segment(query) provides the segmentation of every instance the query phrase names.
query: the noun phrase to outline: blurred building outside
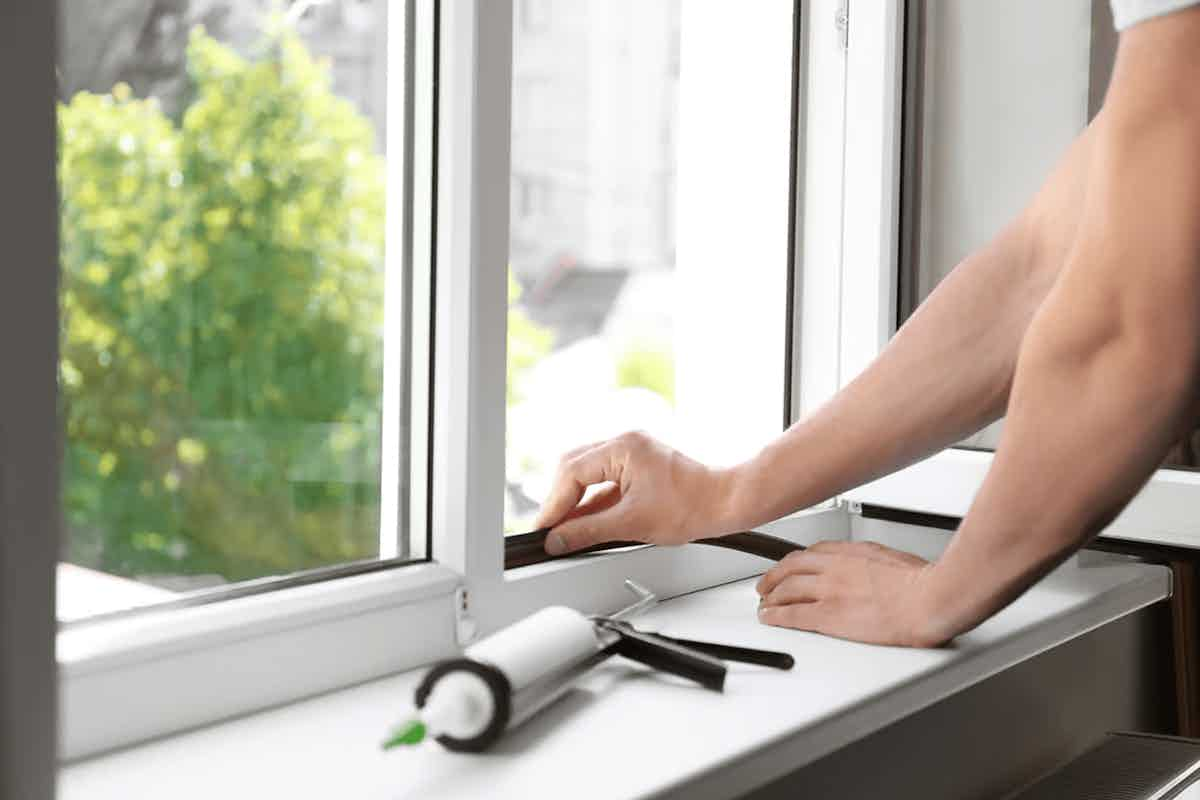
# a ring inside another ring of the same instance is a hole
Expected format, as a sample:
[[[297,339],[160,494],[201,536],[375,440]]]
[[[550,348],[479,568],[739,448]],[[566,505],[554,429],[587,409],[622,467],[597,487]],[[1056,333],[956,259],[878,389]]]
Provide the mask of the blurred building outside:
[[[638,427],[670,439],[672,411],[669,400],[644,388],[618,386],[614,380],[622,356],[645,346],[670,353],[673,339],[677,141],[681,0],[518,0],[514,3],[510,231],[510,266],[524,290],[520,304],[531,319],[555,333],[555,350],[530,372],[524,400],[509,410],[509,517],[527,517],[546,490],[559,454],[574,446]]]

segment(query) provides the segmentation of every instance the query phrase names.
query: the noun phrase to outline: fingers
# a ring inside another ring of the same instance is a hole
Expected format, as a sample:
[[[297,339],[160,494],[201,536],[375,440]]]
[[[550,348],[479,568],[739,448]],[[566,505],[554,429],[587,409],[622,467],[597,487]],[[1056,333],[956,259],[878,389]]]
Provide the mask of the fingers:
[[[574,517],[552,528],[547,537],[545,547],[547,553],[551,555],[560,555],[583,549],[603,542],[629,538],[622,523],[623,516],[616,505],[599,511]]]
[[[572,459],[581,455],[604,444],[606,440],[599,440],[571,449],[561,456],[560,463]]]
[[[560,463],[553,486],[535,521],[535,528],[553,527],[564,520],[577,505],[589,485],[616,480],[618,470],[612,459],[612,448],[606,443],[588,449],[580,448],[565,455]]]
[[[823,585],[822,572],[831,557],[830,548],[814,546],[805,551],[793,552],[762,577],[757,588],[762,598],[758,612],[759,621],[768,625],[822,633],[821,626],[825,611],[821,602]]]
[[[761,604],[767,606],[814,602],[821,599],[822,578],[818,575],[810,574],[794,574],[785,578],[780,582],[767,594],[762,597]]]
[[[594,544],[621,537],[612,533],[619,529],[615,514],[605,514],[618,504],[622,497],[620,487],[611,484],[568,512],[564,520],[550,530],[544,547],[549,555],[559,555],[588,547]]]
[[[844,555],[855,556],[882,563],[908,566],[925,564],[925,560],[913,554],[891,548],[876,542],[868,541],[852,541],[837,540],[817,542],[809,547],[807,551],[837,555]]]
[[[875,562],[899,566],[919,566],[928,563],[920,557],[873,542],[855,541],[821,541],[810,546],[805,550],[791,553],[763,575],[755,587],[761,598],[769,595],[781,581],[794,574],[819,574],[834,560],[847,557],[864,559]]]
[[[779,562],[762,576],[756,586],[756,590],[760,596],[766,596],[772,591],[787,577],[798,574],[819,574],[832,555],[810,549],[803,551],[798,551],[791,553]]]
[[[825,615],[820,603],[811,602],[788,605],[764,606],[759,609],[758,615],[760,622],[769,625],[822,633],[822,629]]]
[[[564,520],[558,524],[562,525],[567,521],[577,518],[594,514],[612,507],[622,499],[621,488],[612,483],[600,489],[592,496],[586,499],[569,512]]]
[[[806,551],[791,554],[761,578],[758,588],[760,593],[759,620],[765,624],[798,629],[859,641],[892,645],[927,646],[935,638],[919,629],[928,615],[920,601],[918,581],[929,565],[923,559],[873,543],[857,542],[826,542],[815,545]]]

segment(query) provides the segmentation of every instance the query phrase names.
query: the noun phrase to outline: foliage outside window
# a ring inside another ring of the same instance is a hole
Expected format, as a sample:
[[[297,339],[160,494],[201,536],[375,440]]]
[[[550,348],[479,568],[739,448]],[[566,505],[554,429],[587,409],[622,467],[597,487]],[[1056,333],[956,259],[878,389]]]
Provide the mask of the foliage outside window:
[[[310,57],[295,34],[282,27],[264,38],[255,57],[245,58],[196,29],[187,48],[192,97],[177,120],[167,117],[154,100],[136,99],[123,84],[103,95],[81,92],[60,108],[60,175],[62,206],[63,333],[61,371],[66,431],[66,514],[71,531],[68,560],[122,575],[210,574],[234,580],[371,556],[377,551],[378,453],[384,227],[384,174],[368,122],[330,89],[327,71]]]

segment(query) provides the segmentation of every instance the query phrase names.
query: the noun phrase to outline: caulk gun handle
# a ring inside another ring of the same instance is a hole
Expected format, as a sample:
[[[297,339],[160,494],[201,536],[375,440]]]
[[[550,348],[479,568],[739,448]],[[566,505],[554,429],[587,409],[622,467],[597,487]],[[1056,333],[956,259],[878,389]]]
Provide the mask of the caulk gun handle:
[[[722,691],[727,670],[725,664],[719,659],[666,640],[653,634],[640,632],[627,625],[611,624],[606,626],[620,637],[608,650],[653,668],[691,680],[707,688],[717,691]]]
[[[679,638],[656,634],[661,639],[723,660],[758,665],[783,670],[790,670],[795,664],[794,658],[790,653],[757,649]]]

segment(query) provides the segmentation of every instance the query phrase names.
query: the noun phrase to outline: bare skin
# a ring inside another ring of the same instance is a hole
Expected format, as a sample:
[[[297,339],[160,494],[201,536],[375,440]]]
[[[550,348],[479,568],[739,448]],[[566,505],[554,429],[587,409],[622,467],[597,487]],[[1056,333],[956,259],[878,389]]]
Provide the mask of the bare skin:
[[[1200,7],[1148,21],[1123,33],[1115,72],[1102,113],[1073,144],[1029,205],[996,239],[960,264],[908,321],[872,365],[812,416],[796,424],[753,459],[730,469],[710,469],[643,435],[631,434],[578,449],[565,456],[538,525],[553,528],[546,549],[559,554],[616,538],[675,544],[759,525],[917,461],[1006,414],[1007,422],[990,472],[952,543],[936,564],[870,543],[825,542],[781,561],[760,579],[762,622],[875,643],[934,647],[978,625],[1098,533],[1133,497],[1195,417],[1200,385]],[[607,484],[585,505],[578,505],[588,485]]]

